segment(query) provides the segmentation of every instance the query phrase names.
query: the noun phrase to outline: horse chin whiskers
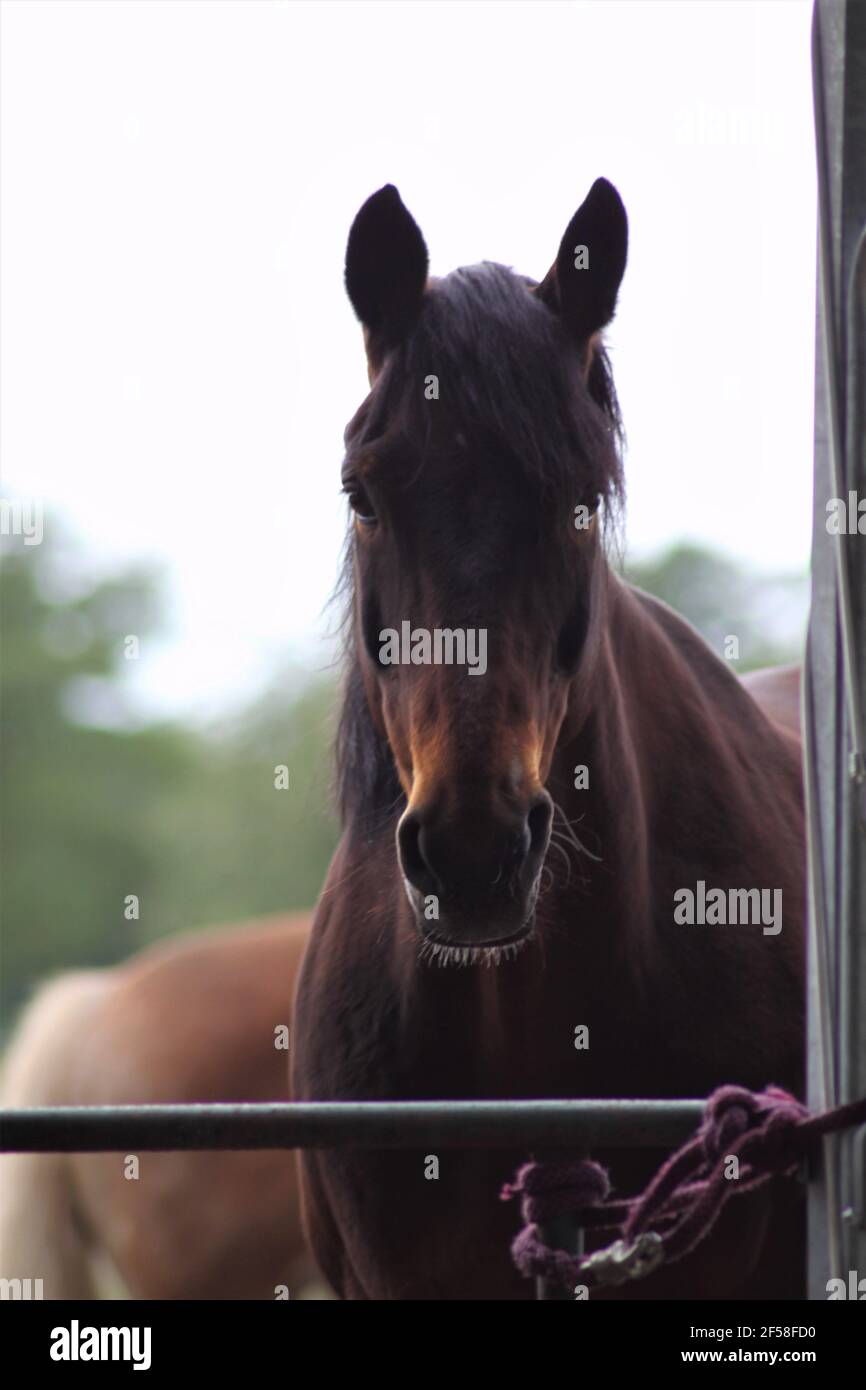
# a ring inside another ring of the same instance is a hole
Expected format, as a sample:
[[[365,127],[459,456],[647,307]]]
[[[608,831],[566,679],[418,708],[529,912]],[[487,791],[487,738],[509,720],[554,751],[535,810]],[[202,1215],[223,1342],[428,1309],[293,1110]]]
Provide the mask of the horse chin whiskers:
[[[488,967],[496,967],[517,957],[529,941],[532,934],[531,929],[515,941],[491,946],[473,946],[450,944],[428,937],[422,940],[419,947],[419,958],[423,963],[445,967],[451,966],[462,967],[482,964]]]

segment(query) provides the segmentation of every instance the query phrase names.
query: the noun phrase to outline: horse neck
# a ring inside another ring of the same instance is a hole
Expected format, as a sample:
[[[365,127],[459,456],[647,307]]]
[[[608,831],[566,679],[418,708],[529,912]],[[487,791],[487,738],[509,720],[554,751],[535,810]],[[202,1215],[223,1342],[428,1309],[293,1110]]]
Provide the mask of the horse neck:
[[[578,677],[551,776],[552,792],[564,818],[574,825],[579,839],[602,863],[590,867],[592,896],[623,894],[606,905],[607,918],[617,917],[629,937],[626,968],[645,991],[663,954],[658,948],[653,911],[674,887],[690,886],[676,877],[741,864],[743,872],[768,872],[797,892],[796,874],[777,829],[780,807],[791,829],[800,815],[797,756],[763,716],[737,677],[686,622],[666,606],[608,574],[598,658],[583,689]],[[685,971],[704,970],[703,953],[684,950],[680,965]],[[728,933],[723,950],[732,953],[748,949],[747,933]],[[590,784],[584,789],[575,788],[575,767],[586,766]]]
[[[665,606],[637,592],[607,569],[603,577],[595,656],[590,657],[588,671],[577,673],[570,696],[568,711],[554,757],[550,781],[560,814],[553,825],[571,822],[587,850],[599,856],[616,877],[627,882],[631,901],[649,903],[652,873],[649,850],[651,832],[675,785],[679,798],[692,804],[697,815],[718,798],[720,787],[730,784],[737,755],[730,745],[732,715],[743,749],[755,738],[754,707],[736,677],[718,660],[691,627]],[[581,788],[577,772],[584,767],[588,785]]]
[[[555,755],[555,769],[560,775],[575,753],[585,753],[598,782],[609,790],[618,818],[629,819],[628,792],[639,794],[632,815],[647,814],[653,801],[674,781],[700,799],[703,793],[717,795],[719,786],[741,771],[739,760],[756,752],[763,766],[776,737],[734,671],[713,653],[696,631],[668,606],[636,590],[607,570],[604,577],[598,650],[586,680],[580,673],[573,684],[568,713]],[[582,802],[580,790],[569,791],[569,804],[579,815]]]

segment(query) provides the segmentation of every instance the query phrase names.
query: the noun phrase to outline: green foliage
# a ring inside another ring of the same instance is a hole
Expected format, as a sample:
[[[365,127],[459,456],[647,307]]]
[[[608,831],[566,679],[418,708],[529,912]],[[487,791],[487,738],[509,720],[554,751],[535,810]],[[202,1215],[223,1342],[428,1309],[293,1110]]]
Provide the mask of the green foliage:
[[[233,725],[209,736],[176,724],[105,729],[83,725],[70,716],[70,697],[83,682],[102,681],[122,714],[123,638],[131,632],[140,637],[158,626],[158,592],[152,575],[140,571],[96,585],[82,595],[57,601],[47,598],[58,556],[46,540],[41,547],[10,546],[4,558],[0,619],[3,640],[0,769],[0,851],[2,855],[2,1001],[4,1024],[36,980],[70,967],[114,963],[148,941],[178,929],[313,904],[337,836],[328,808],[330,721],[334,695],[333,681],[320,682],[292,698],[266,698]],[[289,790],[276,790],[274,768],[281,763],[289,768]],[[140,900],[139,920],[127,920],[123,904],[132,893]]]
[[[334,691],[332,682],[321,682],[276,707],[272,695],[245,713],[244,718],[218,739],[197,739],[195,776],[185,780],[172,797],[152,802],[147,839],[161,870],[152,898],[142,911],[141,929],[147,937],[205,922],[215,922],[314,904],[336,841],[336,828],[330,813],[330,731]],[[288,789],[277,788],[276,768],[288,769]]]
[[[719,657],[724,657],[726,637],[737,636],[741,658],[730,664],[738,674],[761,667],[800,661],[808,606],[807,580],[796,576],[762,577],[741,569],[732,559],[692,544],[680,544],[649,560],[625,566],[625,577],[639,588],[661,599],[692,622]]]

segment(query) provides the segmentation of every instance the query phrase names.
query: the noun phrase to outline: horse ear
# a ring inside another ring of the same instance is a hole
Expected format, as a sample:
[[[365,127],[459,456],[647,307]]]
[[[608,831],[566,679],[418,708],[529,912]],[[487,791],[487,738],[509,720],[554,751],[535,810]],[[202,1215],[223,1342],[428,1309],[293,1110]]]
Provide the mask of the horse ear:
[[[402,202],[396,186],[386,185],[368,199],[357,214],[350,231],[346,253],[345,284],[354,311],[364,327],[369,351],[375,357],[402,340],[419,313],[428,273],[428,252],[420,230]]]
[[[627,257],[628,227],[625,209],[617,190],[605,179],[599,178],[594,183],[585,200],[573,217],[562,239],[556,261],[536,291],[540,299],[562,317],[578,344],[582,347],[612,319]]]

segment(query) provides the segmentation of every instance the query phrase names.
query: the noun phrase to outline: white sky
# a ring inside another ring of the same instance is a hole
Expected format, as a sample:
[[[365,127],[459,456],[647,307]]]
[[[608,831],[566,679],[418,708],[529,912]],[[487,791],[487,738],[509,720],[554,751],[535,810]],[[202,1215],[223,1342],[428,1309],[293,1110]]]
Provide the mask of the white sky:
[[[286,649],[316,670],[344,524],[339,485],[342,428],[367,391],[361,337],[341,285],[344,244],[355,210],[381,183],[395,182],[427,239],[433,274],[487,258],[539,277],[547,270],[569,218],[599,173],[616,183],[630,212],[630,258],[610,345],[629,438],[627,535],[632,556],[687,536],[725,549],[759,568],[803,568],[808,560],[811,500],[815,213],[808,0],[604,0],[600,3],[413,2],[218,0],[3,0],[2,15],[2,449],[6,486],[73,524],[100,570],[145,557],[168,566],[175,638],[136,664],[136,696],[147,709],[204,715],[254,689]]]

